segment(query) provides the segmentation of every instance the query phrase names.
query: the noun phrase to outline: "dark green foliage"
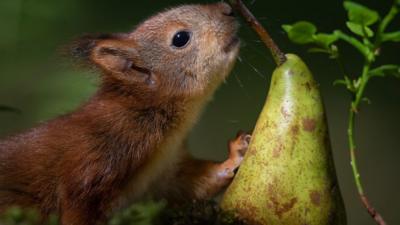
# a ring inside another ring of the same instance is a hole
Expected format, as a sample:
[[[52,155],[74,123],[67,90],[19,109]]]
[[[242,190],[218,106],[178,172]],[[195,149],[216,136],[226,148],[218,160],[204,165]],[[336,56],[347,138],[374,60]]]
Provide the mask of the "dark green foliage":
[[[369,72],[369,76],[372,77],[379,77],[390,76],[394,76],[398,78],[400,78],[400,65],[384,65],[370,70]]]
[[[283,28],[288,34],[289,39],[293,42],[297,44],[313,44],[316,46],[309,49],[310,52],[316,52],[327,53],[331,55],[331,57],[336,57],[337,51],[336,46],[332,45],[338,38],[335,34],[321,33],[317,33],[317,29],[314,24],[306,21],[295,22],[293,25],[282,25]]]
[[[228,213],[221,211],[218,205],[215,201],[203,201],[199,202],[194,202],[190,203],[178,208],[171,208],[164,211],[160,216],[156,224],[159,225],[240,225],[245,224],[244,222],[234,219],[234,217]]]
[[[377,22],[379,18],[379,14],[375,11],[368,8],[360,4],[353,2],[349,1],[345,1],[344,3],[344,7],[347,11],[348,13],[348,17],[349,21],[346,24],[350,31],[362,37],[367,36],[367,37],[371,37],[375,34],[374,33],[369,27],[371,25]]]
[[[0,224],[3,225],[57,225],[58,218],[54,215],[50,215],[49,219],[46,221],[42,221],[37,211],[33,209],[22,209],[18,207],[10,207],[4,214],[0,216]]]
[[[154,223],[157,218],[165,208],[166,204],[162,201],[158,202],[152,201],[145,201],[145,202],[134,204],[126,209],[122,210],[122,211],[117,213],[113,216],[109,222],[109,225],[150,225],[154,224]]]
[[[299,21],[292,25],[284,25],[282,26],[284,30],[288,33],[289,38],[295,43],[300,44],[306,44],[313,43],[315,40],[315,34],[317,30],[317,28],[312,23],[305,21]]]
[[[172,208],[167,210],[162,214],[158,223],[168,225],[184,225],[191,224],[195,225],[208,224],[214,224],[218,217],[218,206],[212,202],[192,202],[194,203],[184,205],[182,208]]]
[[[134,204],[129,207],[114,214],[107,224],[110,225],[243,225],[246,223],[234,219],[231,214],[222,212],[215,201],[208,201],[194,202],[178,207],[167,207],[165,201],[144,201],[139,203]],[[16,207],[11,207],[4,215],[0,216],[0,225],[58,225],[58,220],[56,216],[50,216],[49,220],[43,224],[37,211],[32,209],[23,209]]]
[[[346,22],[346,26],[350,29],[349,30],[356,34],[360,36],[364,36],[371,37],[375,34],[374,33],[368,26],[363,26],[359,24],[352,22],[348,21],[350,22]]]
[[[349,1],[345,1],[344,4],[344,8],[347,10],[348,14],[349,21],[359,25],[368,26],[373,24],[377,22],[379,18],[379,14],[374,10],[372,10],[362,5],[355,2]]]
[[[385,31],[388,25],[399,12],[398,1],[395,2],[389,12],[382,18],[377,11],[371,9],[358,3],[350,1],[345,1],[343,5],[347,12],[348,18],[346,24],[350,31],[358,36],[353,36],[345,33],[337,29],[331,33],[317,33],[317,29],[315,25],[307,21],[303,21],[297,22],[291,25],[282,25],[283,29],[287,32],[289,39],[296,44],[309,44],[313,46],[308,50],[311,52],[326,53],[332,58],[339,58],[339,51],[336,43],[341,40],[346,42],[358,50],[366,59],[366,63],[370,65],[375,62],[375,58],[379,56],[381,44],[389,41],[396,42],[400,42],[400,31],[389,32]],[[380,65],[373,69],[370,69],[365,78],[391,76],[400,77],[400,65]],[[343,71],[344,79],[337,80],[334,84],[343,84],[350,92],[354,93],[359,89],[361,76],[357,79],[352,80],[347,73]]]

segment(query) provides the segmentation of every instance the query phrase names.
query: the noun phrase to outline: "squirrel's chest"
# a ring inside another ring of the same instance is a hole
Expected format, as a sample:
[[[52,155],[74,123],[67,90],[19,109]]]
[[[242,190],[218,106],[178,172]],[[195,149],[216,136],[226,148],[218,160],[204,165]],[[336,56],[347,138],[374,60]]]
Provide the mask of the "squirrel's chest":
[[[182,147],[185,136],[177,135],[175,137],[171,137],[162,144],[154,153],[151,158],[141,169],[135,178],[131,182],[131,188],[127,188],[134,192],[133,195],[140,197],[143,193],[148,192],[153,192],[153,189],[163,189],[158,185],[168,185],[158,181],[162,180],[166,180],[174,174],[184,153],[184,149]]]
[[[189,111],[187,115],[185,115],[184,121],[172,131],[167,134],[164,139],[153,152],[149,157],[145,164],[133,174],[132,178],[127,185],[114,205],[114,209],[126,206],[134,201],[139,199],[147,193],[158,194],[156,195],[163,194],[161,192],[165,191],[169,184],[169,180],[174,177],[179,168],[180,161],[187,153],[185,152],[184,143],[187,136],[197,119],[202,104],[199,103],[191,106],[194,111]]]
[[[168,184],[168,180],[174,175],[178,168],[180,160],[184,154],[184,150],[182,147],[184,137],[175,136],[177,137],[171,137],[167,140],[157,149],[154,152],[149,158],[150,158],[141,168],[137,170],[128,183],[124,188],[122,192],[113,204],[113,209],[119,209],[127,206],[133,202],[138,200],[148,193],[155,193],[163,191]]]

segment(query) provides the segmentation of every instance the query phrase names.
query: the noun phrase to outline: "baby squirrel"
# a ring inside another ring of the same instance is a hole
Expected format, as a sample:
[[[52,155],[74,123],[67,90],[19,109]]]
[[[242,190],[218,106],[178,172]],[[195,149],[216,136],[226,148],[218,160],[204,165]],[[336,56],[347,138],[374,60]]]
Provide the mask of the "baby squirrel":
[[[229,158],[222,163],[193,159],[186,150],[185,139],[205,105],[210,99],[216,89],[231,71],[239,51],[239,40],[236,35],[238,27],[230,6],[224,3],[206,5],[184,5],[158,14],[140,24],[133,32],[108,35],[86,36],[73,44],[73,54],[94,65],[102,71],[100,87],[93,97],[74,112],[49,121],[28,131],[8,138],[0,142],[0,212],[13,205],[38,208],[44,218],[51,213],[59,213],[61,225],[90,225],[102,223],[114,211],[146,195],[164,198],[171,202],[181,202],[190,200],[211,198],[230,182],[247,148],[249,135],[242,133],[229,143]]]

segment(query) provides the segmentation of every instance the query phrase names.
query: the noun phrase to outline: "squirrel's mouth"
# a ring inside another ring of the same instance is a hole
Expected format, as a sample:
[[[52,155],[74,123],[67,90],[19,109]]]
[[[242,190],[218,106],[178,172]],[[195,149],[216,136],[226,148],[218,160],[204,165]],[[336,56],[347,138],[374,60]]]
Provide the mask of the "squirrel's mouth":
[[[237,46],[239,45],[240,41],[239,37],[235,35],[234,35],[230,41],[228,43],[223,49],[224,52],[227,53],[228,53]]]

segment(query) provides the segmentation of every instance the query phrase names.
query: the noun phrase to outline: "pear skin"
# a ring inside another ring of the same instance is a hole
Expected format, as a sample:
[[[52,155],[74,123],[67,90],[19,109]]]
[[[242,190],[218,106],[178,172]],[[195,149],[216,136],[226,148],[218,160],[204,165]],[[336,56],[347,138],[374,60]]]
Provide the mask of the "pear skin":
[[[256,124],[248,150],[236,176],[224,195],[221,204],[222,209],[251,224],[274,225],[346,225],[346,217],[343,203],[337,180],[332,156],[327,124],[323,105],[318,86],[308,68],[298,56],[291,54],[287,54],[287,61],[278,67],[273,73],[270,88],[266,102]]]

